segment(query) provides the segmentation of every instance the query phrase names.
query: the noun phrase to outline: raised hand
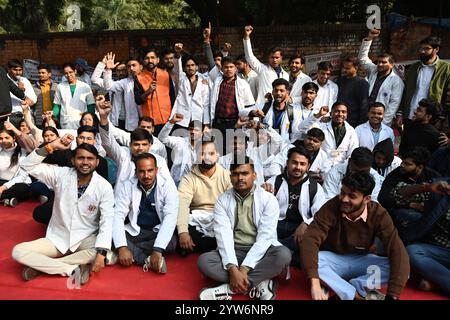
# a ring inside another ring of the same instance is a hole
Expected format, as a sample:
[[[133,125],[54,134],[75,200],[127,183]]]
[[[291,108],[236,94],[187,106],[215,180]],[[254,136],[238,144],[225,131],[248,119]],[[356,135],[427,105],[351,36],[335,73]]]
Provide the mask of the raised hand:
[[[380,35],[380,30],[376,29],[370,29],[367,38],[371,40],[375,39],[376,38]]]
[[[117,67],[120,63],[120,62],[115,63],[115,54],[112,52],[110,52],[106,54],[106,64],[105,62],[106,67],[105,68],[109,70],[111,70]]]
[[[223,51],[225,52],[229,52],[231,49],[232,45],[229,43],[225,43],[223,47]]]
[[[101,119],[102,118],[107,118],[112,109],[111,103],[108,101],[106,101],[104,96],[102,95],[98,95],[96,98],[96,108],[99,113]]]
[[[50,143],[51,147],[55,150],[65,150],[70,149],[71,143],[73,142],[74,138],[74,136],[70,134],[66,134],[63,137],[59,138],[58,138]]]
[[[177,113],[176,112],[170,121],[170,123],[174,124],[183,120],[184,118],[185,117],[181,114]]]
[[[246,40],[250,39],[250,36],[253,30],[253,27],[251,25],[247,25],[246,27],[245,25],[244,32],[244,39]]]
[[[183,50],[183,43],[175,43],[174,49],[175,51],[175,53],[181,54]]]
[[[25,91],[25,87],[24,83],[19,80],[17,84],[18,88],[23,91]]]
[[[204,42],[210,42],[210,40],[212,29],[210,21],[208,24],[208,27],[203,30],[203,34]]]
[[[329,107],[327,106],[322,106],[317,114],[313,115],[317,118],[320,118],[328,114],[329,110]]]

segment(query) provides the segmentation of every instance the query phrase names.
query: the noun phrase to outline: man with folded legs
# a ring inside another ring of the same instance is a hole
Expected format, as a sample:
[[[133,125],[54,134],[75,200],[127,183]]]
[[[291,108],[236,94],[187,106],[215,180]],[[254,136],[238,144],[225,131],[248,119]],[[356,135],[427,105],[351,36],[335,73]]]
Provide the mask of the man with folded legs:
[[[229,300],[233,294],[249,294],[250,298],[255,298],[261,300],[273,300],[276,296],[277,283],[271,279],[281,274],[290,263],[291,259],[291,251],[278,242],[276,229],[279,213],[279,205],[274,195],[255,185],[256,175],[253,165],[247,157],[243,164],[233,164],[230,169],[233,188],[222,194],[217,201],[214,212],[214,230],[218,249],[204,254],[199,257],[198,266],[201,273],[207,277],[222,283],[219,287],[203,289],[200,293],[200,300]]]

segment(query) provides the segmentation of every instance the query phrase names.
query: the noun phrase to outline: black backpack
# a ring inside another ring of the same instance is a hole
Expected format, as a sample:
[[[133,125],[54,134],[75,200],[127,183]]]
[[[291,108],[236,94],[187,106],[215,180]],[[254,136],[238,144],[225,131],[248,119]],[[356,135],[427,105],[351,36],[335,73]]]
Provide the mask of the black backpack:
[[[288,131],[289,135],[291,135],[292,131],[292,126],[294,118],[294,108],[291,104],[287,104],[287,114],[289,122],[290,123]],[[272,103],[272,101],[269,101],[264,104],[262,111],[263,112],[265,116],[271,107]]]
[[[318,184],[316,180],[308,175],[308,179],[310,183],[309,188],[309,198],[310,208],[312,205],[314,197],[317,192],[317,186]],[[286,173],[282,173],[276,177],[274,188],[274,195],[276,196],[283,181],[284,175]]]

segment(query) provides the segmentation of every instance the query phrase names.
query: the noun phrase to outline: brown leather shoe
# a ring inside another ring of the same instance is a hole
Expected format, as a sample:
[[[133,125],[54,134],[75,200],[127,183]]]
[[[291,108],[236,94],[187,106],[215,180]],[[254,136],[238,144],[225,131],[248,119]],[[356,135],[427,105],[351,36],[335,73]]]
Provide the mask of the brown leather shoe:
[[[24,267],[22,271],[22,278],[27,281],[31,280],[43,274],[43,272],[41,272],[30,267]]]

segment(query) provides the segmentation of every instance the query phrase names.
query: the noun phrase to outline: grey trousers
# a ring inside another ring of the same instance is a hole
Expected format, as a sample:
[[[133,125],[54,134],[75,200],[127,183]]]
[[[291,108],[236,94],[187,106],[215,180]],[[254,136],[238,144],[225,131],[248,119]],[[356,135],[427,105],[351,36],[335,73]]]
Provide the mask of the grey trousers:
[[[127,244],[128,249],[132,252],[136,264],[140,265],[144,265],[145,260],[151,253],[153,249],[154,244],[157,237],[158,233],[151,230],[147,230],[141,229],[140,233],[136,237],[131,236],[128,232],[126,232]],[[170,241],[165,249],[165,252],[170,252],[175,251],[177,243],[177,237],[174,232]]]
[[[251,288],[257,285],[262,281],[271,279],[279,275],[283,270],[289,266],[291,259],[291,252],[286,246],[270,246],[265,255],[248,274],[249,283]],[[200,272],[207,277],[221,283],[229,283],[229,276],[228,271],[224,269],[221,257],[218,250],[214,250],[201,255],[198,260],[198,267]],[[235,249],[236,255],[239,265],[243,262],[250,248],[250,247],[243,249]]]

